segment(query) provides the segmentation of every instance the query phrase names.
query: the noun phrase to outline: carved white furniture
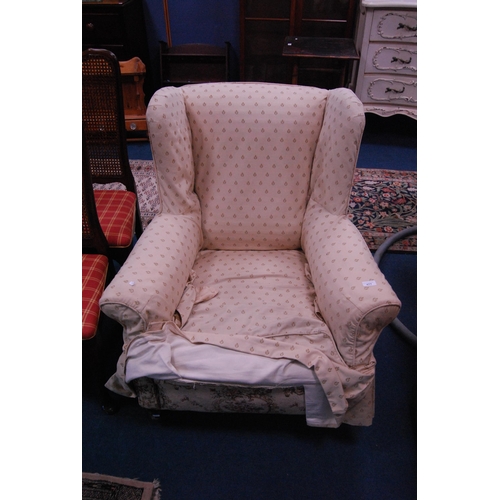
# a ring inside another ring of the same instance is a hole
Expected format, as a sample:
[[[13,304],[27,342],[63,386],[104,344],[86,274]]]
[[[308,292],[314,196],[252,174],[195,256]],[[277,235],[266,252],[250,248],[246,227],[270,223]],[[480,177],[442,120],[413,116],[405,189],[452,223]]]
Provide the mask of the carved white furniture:
[[[365,112],[375,113],[381,116],[390,116],[396,114],[402,114],[417,119],[417,0],[361,0],[356,37],[356,46],[361,55],[359,65],[355,91],[365,107]]]

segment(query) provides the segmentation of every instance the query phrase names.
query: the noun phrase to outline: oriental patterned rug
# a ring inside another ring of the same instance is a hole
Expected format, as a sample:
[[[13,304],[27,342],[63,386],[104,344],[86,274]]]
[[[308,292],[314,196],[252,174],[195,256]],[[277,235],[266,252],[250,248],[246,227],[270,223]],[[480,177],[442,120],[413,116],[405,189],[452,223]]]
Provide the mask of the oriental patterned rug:
[[[369,248],[374,251],[391,235],[409,227],[417,225],[417,172],[376,169],[356,169],[354,184],[349,205],[349,217],[362,234]],[[399,241],[390,248],[391,251],[417,252],[417,235]]]
[[[376,250],[386,238],[399,231],[417,224],[417,172],[407,171],[376,169],[360,169],[356,169],[355,182],[352,190],[349,208],[349,217],[360,231],[371,250]],[[143,225],[144,229],[159,210],[160,205],[158,195],[155,169],[151,160],[130,160],[131,169],[136,182]],[[417,239],[415,235],[396,243],[389,251],[417,252]]]
[[[156,480],[152,483],[98,474],[82,473],[82,500],[160,500],[160,489],[159,484]]]

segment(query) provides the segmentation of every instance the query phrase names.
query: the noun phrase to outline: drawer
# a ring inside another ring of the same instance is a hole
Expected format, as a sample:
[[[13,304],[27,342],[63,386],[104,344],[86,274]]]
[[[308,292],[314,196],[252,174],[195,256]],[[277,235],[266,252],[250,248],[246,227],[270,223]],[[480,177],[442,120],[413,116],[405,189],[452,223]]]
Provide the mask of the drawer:
[[[370,40],[375,41],[401,41],[417,43],[417,14],[415,10],[402,11],[395,11],[375,10],[371,27]]]
[[[375,43],[371,43],[367,49],[365,73],[397,73],[403,75],[413,76],[417,74],[417,51],[416,46],[412,44],[406,45]]]
[[[147,131],[147,122],[144,116],[130,117],[125,116],[125,127],[127,132],[140,132]]]
[[[91,14],[84,14],[82,17],[83,21],[82,36],[84,44],[91,44],[116,43],[121,44],[125,38],[126,34],[123,25],[121,15],[108,13],[104,14]]]
[[[417,78],[402,77],[390,75],[370,75],[363,78],[362,89],[360,95],[360,99],[365,103],[392,104],[413,106],[417,105]]]

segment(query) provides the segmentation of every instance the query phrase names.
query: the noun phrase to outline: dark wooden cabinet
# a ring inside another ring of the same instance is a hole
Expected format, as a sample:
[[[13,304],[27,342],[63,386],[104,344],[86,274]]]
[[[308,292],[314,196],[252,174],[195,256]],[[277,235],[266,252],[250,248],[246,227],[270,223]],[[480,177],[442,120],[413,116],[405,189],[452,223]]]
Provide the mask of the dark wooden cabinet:
[[[142,0],[106,0],[96,1],[82,0],[82,44],[83,50],[90,48],[103,48],[109,50],[115,54],[119,61],[126,61],[138,56],[147,68],[144,80],[144,92],[147,103],[155,89],[149,70],[151,64],[143,10]]]
[[[338,87],[345,72],[346,59],[345,52],[337,57],[330,52],[329,56],[325,57],[324,42],[319,39],[331,38],[349,39],[354,50],[354,26],[357,0],[240,0],[240,79],[248,81],[263,81],[281,83],[297,83],[328,88]],[[304,37],[306,42],[314,45],[314,40],[318,38],[319,52],[305,54],[303,50],[293,54],[284,54],[285,42],[286,37]]]
[[[294,0],[240,0],[240,80],[245,81],[257,81],[281,83],[291,83],[292,71],[292,62],[282,57],[283,42],[286,36],[293,34],[293,26],[295,15],[292,10]]]

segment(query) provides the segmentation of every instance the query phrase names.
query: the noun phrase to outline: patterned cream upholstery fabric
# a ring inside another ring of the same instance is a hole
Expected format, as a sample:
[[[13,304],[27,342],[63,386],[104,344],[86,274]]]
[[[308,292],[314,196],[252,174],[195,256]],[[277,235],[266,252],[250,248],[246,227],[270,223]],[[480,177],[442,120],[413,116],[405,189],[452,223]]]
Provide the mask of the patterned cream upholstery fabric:
[[[311,165],[319,132],[322,124],[327,91],[302,87],[279,87],[262,84],[240,85],[190,86],[184,89],[186,100],[186,109],[193,136],[193,149],[195,157],[196,191],[201,201],[204,248],[222,250],[257,250],[292,249],[300,247],[301,226],[307,202]]]
[[[134,247],[128,259],[105,291],[105,295],[101,300],[101,308],[105,309],[106,314],[118,318],[119,322],[125,325],[129,334],[135,334],[146,330],[150,323],[168,318],[172,318],[179,302],[188,279],[195,258],[200,247],[201,238],[199,223],[195,217],[160,214],[155,217]]]
[[[307,87],[259,83],[216,83],[159,89],[151,100],[146,114],[163,210],[145,230],[134,250],[101,299],[101,310],[124,325],[124,350],[115,373],[106,386],[129,397],[136,394],[126,379],[127,351],[136,338],[156,330],[164,340],[170,335],[185,337],[190,343],[220,346],[224,352],[239,351],[273,359],[296,361],[313,370],[326,396],[331,414],[326,425],[336,427],[344,422],[356,425],[370,425],[373,415],[375,362],[372,349],[381,331],[399,312],[400,302],[376,265],[363,239],[346,214],[364,123],[363,104],[347,89],[326,90]]]

